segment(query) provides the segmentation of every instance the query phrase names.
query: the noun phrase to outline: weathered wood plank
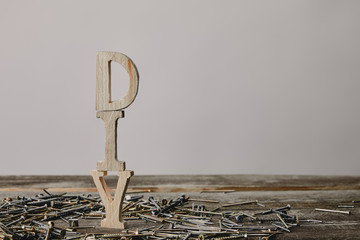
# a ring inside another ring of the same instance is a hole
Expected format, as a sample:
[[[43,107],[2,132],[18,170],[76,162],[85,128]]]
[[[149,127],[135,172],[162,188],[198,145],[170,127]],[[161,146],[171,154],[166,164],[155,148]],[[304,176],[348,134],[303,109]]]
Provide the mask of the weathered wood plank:
[[[308,176],[286,175],[161,175],[157,176],[145,175],[134,175],[130,182],[129,187],[142,187],[155,186],[157,187],[172,186],[182,187],[187,186],[197,186],[204,187],[208,186],[241,187],[245,188],[252,187],[258,188],[265,187],[331,187],[335,188],[339,186],[346,186],[357,189],[360,185],[360,176]],[[95,187],[91,176],[71,176],[0,176],[0,188],[24,187],[43,188],[55,187],[72,188],[91,188]],[[106,176],[106,180],[109,186],[116,186],[117,180],[117,176]]]
[[[257,200],[265,205],[265,209],[258,206],[241,206],[225,208],[231,211],[239,210],[250,212],[285,206],[289,203],[292,207],[288,214],[297,215],[300,220],[315,219],[323,223],[300,222],[300,227],[291,228],[291,232],[276,236],[277,239],[359,239],[360,219],[360,203],[352,203],[353,200],[360,200],[360,177],[354,176],[343,177],[339,176],[267,176],[233,175],[221,176],[215,175],[213,176],[135,176],[131,180],[129,188],[134,189],[149,188],[156,189],[164,189],[169,191],[145,193],[141,193],[146,200],[149,196],[160,199],[175,199],[182,191],[195,199],[208,199],[218,201],[220,203],[205,203],[213,208],[223,205],[222,204],[253,200]],[[62,190],[80,188],[76,190],[91,188],[95,189],[92,179],[88,176],[0,176],[0,188],[10,188],[14,190],[22,188],[22,191],[0,191],[0,199],[9,196],[14,197],[20,195],[34,196],[36,192],[24,190],[36,189],[40,192],[42,188],[61,188]],[[315,208],[337,209],[339,204],[354,205],[350,215],[315,211]],[[220,189],[229,188],[247,188],[249,191],[239,191],[227,193],[221,192],[186,192],[189,190],[204,189],[207,188]],[[129,221],[127,226],[132,229],[145,227],[142,221]],[[110,176],[107,180],[110,186],[116,178]],[[93,224],[100,226],[100,220],[93,220]],[[92,231],[99,231],[98,228]]]

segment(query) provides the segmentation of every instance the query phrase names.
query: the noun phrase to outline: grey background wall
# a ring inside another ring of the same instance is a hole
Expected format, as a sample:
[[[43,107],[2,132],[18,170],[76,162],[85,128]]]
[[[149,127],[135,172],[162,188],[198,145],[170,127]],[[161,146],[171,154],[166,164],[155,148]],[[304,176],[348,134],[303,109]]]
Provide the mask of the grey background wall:
[[[88,174],[104,156],[104,129],[102,120],[95,118],[95,52],[103,50],[123,52],[133,59],[140,73],[140,87],[137,99],[126,111],[126,118],[119,121],[119,159],[127,161],[127,168],[135,170],[135,174],[317,174],[358,175],[360,171],[360,66],[360,1],[161,1],[0,1],[0,157],[1,161],[0,174]],[[118,69],[117,95],[125,92],[126,80]]]

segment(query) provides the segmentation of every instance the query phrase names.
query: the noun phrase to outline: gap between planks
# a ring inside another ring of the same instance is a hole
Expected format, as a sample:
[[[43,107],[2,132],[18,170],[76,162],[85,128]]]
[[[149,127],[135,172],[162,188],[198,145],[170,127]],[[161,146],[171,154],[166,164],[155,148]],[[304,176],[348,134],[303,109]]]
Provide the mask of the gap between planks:
[[[248,191],[303,191],[336,190],[360,190],[360,186],[355,186],[342,185],[338,186],[278,186],[256,187],[175,187],[150,187],[132,188],[128,188],[126,193],[154,192],[225,192]],[[19,191],[25,191],[34,192],[41,191],[45,189],[52,192],[97,192],[97,188],[76,188],[54,187],[46,187],[42,188],[0,188],[0,191],[4,192]],[[110,189],[113,193],[116,190],[112,188]]]

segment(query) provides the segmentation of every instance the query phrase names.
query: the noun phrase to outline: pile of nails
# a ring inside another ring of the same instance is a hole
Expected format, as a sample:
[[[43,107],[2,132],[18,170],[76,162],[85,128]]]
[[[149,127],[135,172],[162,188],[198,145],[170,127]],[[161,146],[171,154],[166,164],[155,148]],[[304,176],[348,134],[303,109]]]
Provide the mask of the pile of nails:
[[[72,231],[71,227],[75,228],[78,221],[72,217],[80,217],[84,214],[100,210],[103,206],[100,202],[98,198],[87,197],[83,195],[66,195],[66,193],[60,194],[51,194],[44,190],[46,195],[40,194],[33,197],[18,197],[14,199],[10,198],[3,199],[2,203],[0,205],[0,239],[57,239],[62,239],[67,238],[71,235]],[[71,225],[69,229],[60,228],[55,226],[53,222],[57,220],[61,220]]]
[[[79,222],[97,222],[97,226],[101,225],[99,221],[105,217],[105,210],[99,196],[83,195],[51,194],[44,189],[45,193],[30,197],[5,198],[0,205],[0,239],[40,239],[44,240],[53,239],[172,239],[241,239],[245,238],[252,239],[269,239],[277,234],[289,232],[291,228],[298,225],[298,218],[289,214],[290,205],[279,208],[266,210],[265,206],[256,201],[251,201],[227,204],[211,209],[205,204],[212,203],[218,203],[217,201],[202,199],[192,199],[188,196],[182,195],[174,199],[155,199],[151,197],[146,199],[141,195],[126,195],[123,206],[123,216],[129,227],[127,230],[119,230],[112,234],[96,233],[95,231],[101,232],[101,228],[89,225],[79,226]],[[245,205],[257,205],[251,210],[232,210]],[[134,229],[134,226],[142,226]],[[89,231],[90,227],[94,230]]]

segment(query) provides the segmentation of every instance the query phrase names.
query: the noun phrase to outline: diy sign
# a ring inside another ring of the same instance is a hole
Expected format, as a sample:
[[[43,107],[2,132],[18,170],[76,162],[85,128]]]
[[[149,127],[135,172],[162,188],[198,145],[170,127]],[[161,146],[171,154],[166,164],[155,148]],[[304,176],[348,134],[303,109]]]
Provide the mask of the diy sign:
[[[122,205],[124,197],[130,178],[134,174],[133,171],[125,170],[125,162],[118,161],[117,156],[117,124],[119,118],[124,118],[124,113],[123,109],[129,106],[134,100],[137,94],[139,81],[139,77],[137,69],[135,65],[130,58],[120,53],[114,52],[98,52],[97,56],[96,71],[96,103],[97,117],[103,119],[105,126],[105,157],[103,161],[97,162],[97,170],[91,171],[94,181],[100,196],[105,206],[106,218],[101,221],[101,226],[108,228],[120,228],[122,229],[126,227],[122,217]],[[129,88],[126,94],[122,99],[116,100],[111,100],[111,61],[119,63],[126,69],[129,74],[130,78]],[[117,187],[113,198],[104,179],[108,171],[117,171],[118,179]]]

